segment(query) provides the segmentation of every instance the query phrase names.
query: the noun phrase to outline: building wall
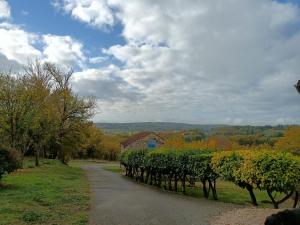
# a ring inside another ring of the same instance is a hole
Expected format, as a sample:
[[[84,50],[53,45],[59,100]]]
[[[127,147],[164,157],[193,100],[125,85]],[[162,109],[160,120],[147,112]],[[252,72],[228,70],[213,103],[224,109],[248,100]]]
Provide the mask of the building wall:
[[[156,147],[161,147],[163,144],[161,139],[159,138],[154,134],[149,134],[149,135],[145,137],[142,139],[137,140],[134,142],[125,147],[121,145],[121,152],[122,152],[128,149],[136,150],[147,149],[148,147],[148,141],[152,139],[156,140]]]

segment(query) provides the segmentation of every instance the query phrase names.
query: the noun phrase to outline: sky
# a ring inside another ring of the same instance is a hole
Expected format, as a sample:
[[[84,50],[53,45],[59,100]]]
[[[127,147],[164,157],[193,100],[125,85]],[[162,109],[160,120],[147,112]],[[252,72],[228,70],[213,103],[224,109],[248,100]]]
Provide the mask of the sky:
[[[75,91],[82,96],[91,95],[95,96],[98,104],[93,121],[98,122],[181,122],[202,124],[263,125],[290,124],[300,124],[300,96],[293,86],[300,78],[300,0],[160,0],[0,0],[0,72],[19,71],[31,60],[37,59],[54,63],[65,69],[74,68],[72,84]]]

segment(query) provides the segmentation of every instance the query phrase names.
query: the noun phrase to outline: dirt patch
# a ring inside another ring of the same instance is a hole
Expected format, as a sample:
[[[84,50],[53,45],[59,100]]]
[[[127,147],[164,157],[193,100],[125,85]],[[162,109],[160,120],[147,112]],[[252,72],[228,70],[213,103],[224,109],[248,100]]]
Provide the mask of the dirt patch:
[[[249,208],[245,208],[243,209],[237,209],[227,212],[224,213],[220,216],[216,218],[211,221],[211,225],[264,225],[264,224],[266,217],[274,213],[276,213],[283,210],[284,209],[265,209]]]
[[[13,185],[0,183],[0,189],[14,189],[17,187]]]

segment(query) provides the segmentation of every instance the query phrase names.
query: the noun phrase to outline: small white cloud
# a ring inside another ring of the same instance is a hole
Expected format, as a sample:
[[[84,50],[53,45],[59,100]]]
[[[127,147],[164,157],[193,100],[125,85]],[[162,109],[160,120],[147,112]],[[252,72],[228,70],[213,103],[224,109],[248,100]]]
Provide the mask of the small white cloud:
[[[86,58],[83,52],[83,44],[69,36],[60,36],[48,34],[47,35],[43,35],[43,41],[45,45],[43,50],[44,60],[47,61],[60,65],[67,67],[73,67],[75,66],[84,67],[84,65]]]
[[[65,12],[70,14],[75,19],[88,24],[93,27],[106,30],[108,27],[112,27],[115,23],[115,19],[111,8],[107,4],[106,0],[53,0],[52,3],[56,8],[61,9]]]
[[[9,18],[11,13],[10,12],[10,7],[8,3],[6,3],[8,2],[4,0],[0,0],[0,18]]]
[[[99,56],[101,57],[95,57],[89,58],[89,62],[92,64],[98,64],[104,62],[107,58],[108,57],[103,57]]]

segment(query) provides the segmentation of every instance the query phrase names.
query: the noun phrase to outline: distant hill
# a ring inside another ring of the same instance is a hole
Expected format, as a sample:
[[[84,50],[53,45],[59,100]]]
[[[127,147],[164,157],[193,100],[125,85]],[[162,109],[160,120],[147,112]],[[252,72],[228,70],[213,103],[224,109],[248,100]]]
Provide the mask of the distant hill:
[[[210,133],[211,130],[218,128],[227,127],[227,125],[205,125],[189,124],[185,123],[163,122],[142,122],[140,123],[95,123],[96,126],[106,132],[111,133],[133,132],[148,131],[154,131],[158,132],[165,131],[179,131],[195,129],[200,129],[206,133]]]

